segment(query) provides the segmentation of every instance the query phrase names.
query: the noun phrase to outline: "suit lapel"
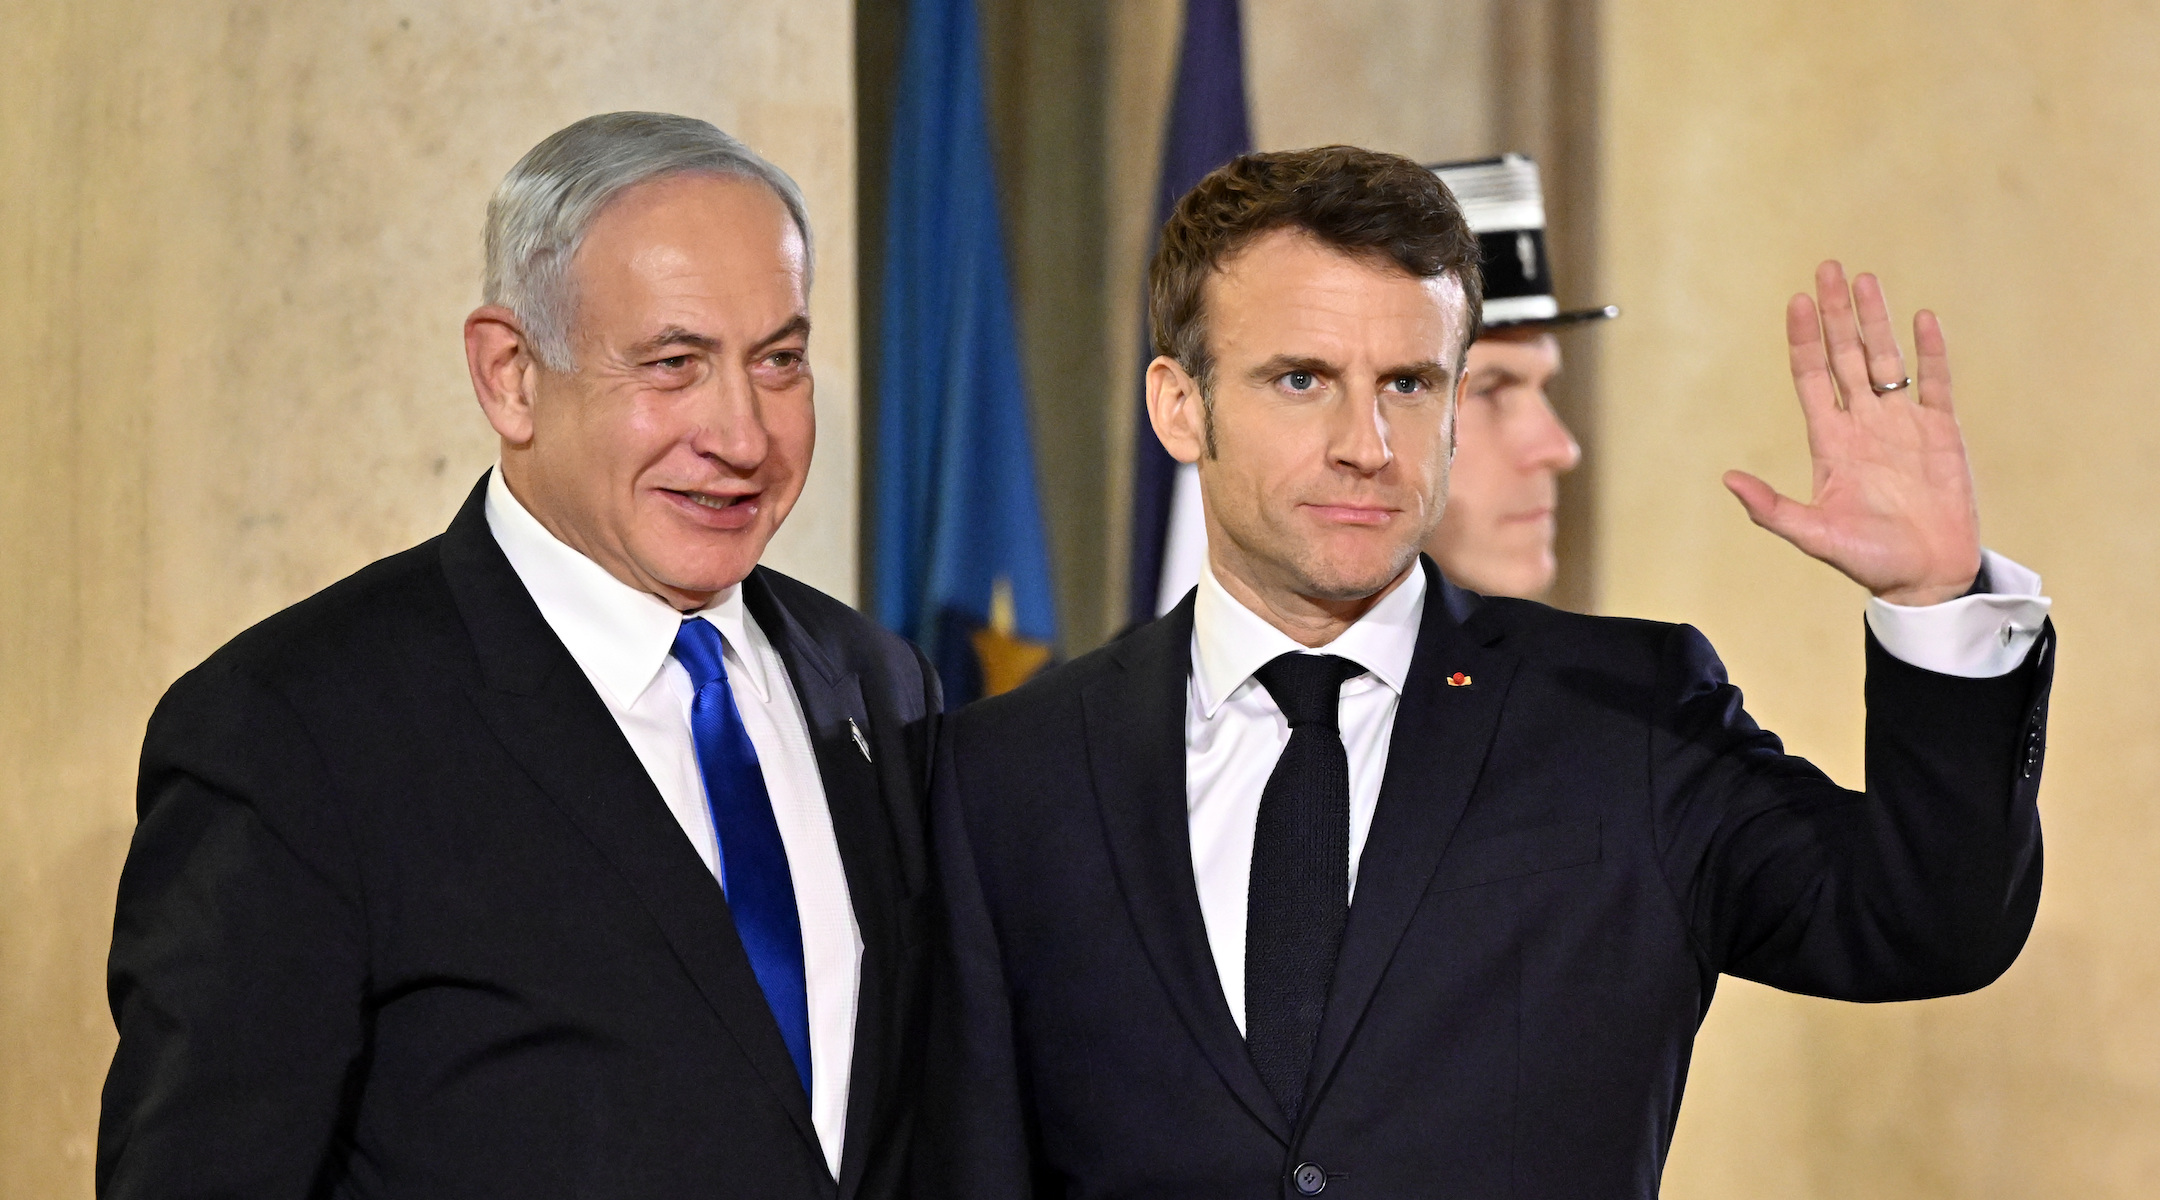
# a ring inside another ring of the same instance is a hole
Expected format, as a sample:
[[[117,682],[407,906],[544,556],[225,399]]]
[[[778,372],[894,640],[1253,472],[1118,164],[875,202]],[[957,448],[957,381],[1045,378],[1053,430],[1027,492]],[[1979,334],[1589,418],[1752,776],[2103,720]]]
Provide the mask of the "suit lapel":
[[[1398,708],[1374,818],[1359,863],[1357,883],[1309,1077],[1307,1095],[1321,1096],[1384,974],[1458,825],[1483,767],[1518,659],[1488,644],[1498,638],[1479,634],[1469,595],[1444,582],[1429,560],[1422,560],[1429,584],[1416,649]],[[1469,678],[1467,686],[1448,683],[1457,672]]]
[[[480,658],[483,679],[470,696],[496,738],[634,890],[690,978],[810,1146],[819,1145],[804,1090],[734,929],[723,893],[675,820],[596,691],[540,613],[487,528],[483,507],[484,479],[440,542],[444,571]]]
[[[1223,993],[1198,900],[1189,833],[1184,734],[1193,604],[1190,594],[1171,614],[1127,636],[1118,657],[1122,670],[1097,681],[1082,694],[1092,778],[1117,875],[1138,934],[1179,1015],[1220,1077],[1246,1108],[1285,1144],[1290,1132],[1279,1107],[1253,1065]]]
[[[796,618],[779,603],[761,568],[744,581],[744,602],[782,658],[804,714],[847,880],[851,903],[864,945],[849,1081],[848,1112],[839,1185],[840,1197],[851,1197],[858,1188],[877,1124],[885,1061],[898,1031],[887,1027],[897,1008],[889,995],[899,969],[900,937],[896,914],[904,889],[896,871],[893,837],[880,786],[881,767],[900,770],[901,763],[874,764],[854,740],[857,730],[875,748],[876,734],[862,696],[859,675],[835,664]]]

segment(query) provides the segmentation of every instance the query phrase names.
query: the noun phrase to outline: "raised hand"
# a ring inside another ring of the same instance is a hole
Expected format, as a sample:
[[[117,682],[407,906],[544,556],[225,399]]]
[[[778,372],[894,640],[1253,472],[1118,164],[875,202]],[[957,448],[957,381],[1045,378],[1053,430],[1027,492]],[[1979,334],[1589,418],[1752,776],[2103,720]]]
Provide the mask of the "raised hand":
[[[1842,265],[1826,260],[1815,273],[1819,303],[1804,293],[1793,296],[1786,312],[1791,374],[1805,420],[1813,469],[1813,502],[1793,501],[1750,473],[1729,470],[1722,479],[1756,523],[1836,568],[1886,602],[1918,606],[1955,598],[1969,590],[1981,563],[1977,514],[1968,458],[1954,411],[1945,341],[1935,315],[1923,309],[1913,319],[1918,383],[1908,378],[1879,280],[1869,273],[1857,276],[1849,292]]]

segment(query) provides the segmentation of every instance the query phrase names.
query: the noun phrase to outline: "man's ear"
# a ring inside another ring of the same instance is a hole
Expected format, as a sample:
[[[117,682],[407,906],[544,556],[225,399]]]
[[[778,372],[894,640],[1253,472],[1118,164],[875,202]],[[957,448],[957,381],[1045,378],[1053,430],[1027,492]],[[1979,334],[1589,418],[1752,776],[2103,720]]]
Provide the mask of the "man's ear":
[[[533,403],[539,369],[521,325],[509,308],[487,304],[473,311],[464,322],[464,337],[468,367],[475,394],[489,422],[506,444],[522,447],[533,438]]]
[[[1206,417],[1201,389],[1197,381],[1175,360],[1166,356],[1158,356],[1148,366],[1146,376],[1146,404],[1152,428],[1167,452],[1179,463],[1192,463],[1199,459],[1206,444]]]

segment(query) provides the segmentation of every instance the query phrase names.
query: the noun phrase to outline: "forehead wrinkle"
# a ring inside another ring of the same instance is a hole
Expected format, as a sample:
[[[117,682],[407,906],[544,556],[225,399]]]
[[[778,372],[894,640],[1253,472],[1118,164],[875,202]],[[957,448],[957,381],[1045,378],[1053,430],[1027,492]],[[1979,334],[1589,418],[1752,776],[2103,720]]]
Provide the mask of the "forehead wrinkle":
[[[1299,348],[1279,351],[1252,370],[1256,376],[1303,369],[1332,377],[1347,376],[1368,368],[1375,378],[1391,378],[1408,375],[1426,375],[1451,379],[1458,368],[1449,362],[1451,344],[1443,328],[1430,340],[1439,344],[1432,347],[1395,345],[1392,352],[1438,349],[1438,354],[1390,360],[1390,347],[1374,345],[1373,319],[1344,312],[1339,321],[1310,322],[1291,315],[1283,321],[1277,344],[1289,343]],[[1225,341],[1248,340],[1256,336],[1249,324]]]
[[[1207,323],[1213,327],[1209,340],[1224,350],[1266,351],[1291,346],[1281,357],[1304,358],[1344,373],[1350,365],[1412,350],[1427,352],[1416,361],[1432,363],[1443,378],[1453,378],[1461,368],[1461,338],[1465,321],[1461,281],[1450,275],[1419,279],[1387,262],[1375,262],[1368,256],[1346,254],[1303,237],[1278,235],[1281,241],[1263,236],[1221,265],[1205,283]],[[1392,348],[1377,343],[1383,338],[1396,342]]]

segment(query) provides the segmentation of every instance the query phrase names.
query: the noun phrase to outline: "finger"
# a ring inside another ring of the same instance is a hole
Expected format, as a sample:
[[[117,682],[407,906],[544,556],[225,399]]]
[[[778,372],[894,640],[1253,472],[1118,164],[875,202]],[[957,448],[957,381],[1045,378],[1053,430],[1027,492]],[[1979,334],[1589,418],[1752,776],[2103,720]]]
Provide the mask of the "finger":
[[[1810,428],[1838,409],[1838,403],[1825,353],[1818,311],[1812,298],[1803,292],[1792,296],[1786,314],[1790,365],[1795,391]]]
[[[1878,278],[1870,273],[1863,273],[1854,279],[1853,291],[1865,348],[1870,385],[1895,385],[1907,377],[1903,356],[1898,345],[1885,294]]]
[[[1776,534],[1812,556],[1820,558],[1821,516],[1818,510],[1782,495],[1764,481],[1746,472],[1735,470],[1724,473],[1723,483],[1739,500],[1754,523]]]
[[[1851,295],[1842,266],[1835,260],[1827,260],[1817,268],[1816,280],[1823,330],[1831,372],[1842,397],[1843,407],[1849,410],[1874,396],[1867,373],[1867,364]]]
[[[1937,316],[1929,310],[1920,310],[1913,319],[1917,362],[1917,400],[1922,406],[1953,414],[1951,377],[1946,341]]]

